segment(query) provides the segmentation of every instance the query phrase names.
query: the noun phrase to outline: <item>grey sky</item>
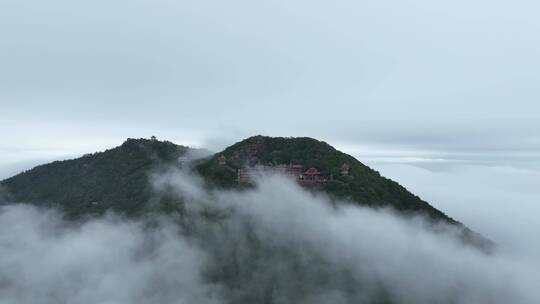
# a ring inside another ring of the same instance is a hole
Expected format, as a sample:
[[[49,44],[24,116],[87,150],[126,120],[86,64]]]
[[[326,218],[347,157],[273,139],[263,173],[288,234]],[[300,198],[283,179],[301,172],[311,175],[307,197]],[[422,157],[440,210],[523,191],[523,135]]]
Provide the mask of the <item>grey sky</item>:
[[[466,250],[444,251],[452,244],[417,231],[413,224],[367,210],[353,210],[341,217],[329,216],[319,207],[305,207],[307,195],[272,182],[255,195],[262,209],[250,209],[257,204],[243,204],[264,225],[266,220],[302,223],[303,229],[269,223],[271,237],[300,230],[302,239],[311,240],[352,260],[386,269],[385,281],[411,275],[410,267],[432,273],[415,279],[400,281],[398,291],[417,286],[422,300],[431,299],[431,293],[443,294],[447,286],[437,286],[439,274],[471,286],[469,296],[486,292],[507,304],[507,296],[522,295],[521,302],[538,298],[538,230],[540,166],[540,2],[529,0],[470,0],[436,1],[429,0],[325,1],[312,0],[226,1],[120,0],[116,1],[32,0],[0,0],[0,180],[37,164],[117,146],[126,138],[155,136],[181,144],[218,149],[250,135],[309,136],[321,139],[355,156],[466,225],[499,243],[499,255],[486,259],[471,256]],[[27,303],[43,297],[51,285],[61,291],[69,284],[93,285],[102,280],[88,269],[107,269],[105,279],[128,289],[109,289],[103,284],[71,302],[85,303],[107,298],[130,303],[150,282],[173,281],[169,295],[191,291],[189,300],[207,291],[197,280],[198,268],[203,261],[197,248],[170,236],[168,225],[148,236],[137,223],[117,223],[114,218],[91,223],[71,234],[48,233],[61,223],[57,215],[16,207],[0,215],[6,233],[0,235],[17,253],[0,256],[0,265],[14,265],[23,271],[8,271],[19,292],[5,296],[24,296]],[[135,264],[125,258],[125,252],[145,247],[147,238],[165,238],[165,245]],[[55,264],[57,276],[44,278],[36,269],[45,269]],[[73,269],[89,274],[82,280],[66,280]],[[364,249],[356,246],[375,235],[381,239]],[[70,259],[56,254],[66,248],[75,250]],[[162,261],[176,261],[180,251],[189,255],[172,266]],[[176,282],[178,272],[193,273]],[[292,195],[268,204],[269,198]],[[329,255],[331,261],[343,260],[342,256]],[[421,244],[420,249],[411,250],[410,244]],[[126,268],[132,275],[125,282]],[[283,217],[278,209],[287,209]],[[20,274],[32,280],[18,279]]]
[[[267,1],[263,3],[244,0],[222,1],[34,1],[0,0],[0,170],[0,174],[21,163],[59,158],[116,146],[127,137],[147,137],[151,135],[181,143],[218,149],[231,142],[255,134],[291,136],[310,136],[323,139],[360,157],[377,158],[383,157],[464,160],[494,160],[500,162],[538,163],[540,149],[539,60],[540,34],[539,4],[535,1],[453,1],[444,3],[426,0],[406,1]]]

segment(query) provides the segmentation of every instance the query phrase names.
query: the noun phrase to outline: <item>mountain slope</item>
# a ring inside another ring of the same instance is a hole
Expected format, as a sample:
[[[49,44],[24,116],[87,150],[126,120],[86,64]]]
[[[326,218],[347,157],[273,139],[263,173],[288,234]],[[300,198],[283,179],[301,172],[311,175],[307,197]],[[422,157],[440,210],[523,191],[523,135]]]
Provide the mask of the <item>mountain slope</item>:
[[[492,252],[495,243],[472,231],[459,222],[453,219],[412,193],[396,182],[382,176],[376,171],[363,164],[350,155],[341,152],[324,142],[305,137],[301,138],[293,138],[254,136],[235,144],[216,154],[212,157],[197,164],[196,169],[207,181],[216,186],[227,188],[242,186],[239,182],[239,170],[256,167],[270,169],[282,166],[300,166],[305,169],[312,168],[320,172],[321,181],[311,188],[316,191],[321,191],[337,199],[351,201],[357,204],[376,208],[383,207],[393,208],[403,214],[414,215],[424,215],[435,223],[442,221],[461,228],[461,237],[465,243],[472,244],[487,252]],[[341,173],[343,164],[347,166],[346,174]],[[300,180],[300,184],[305,184]]]
[[[163,142],[155,140],[137,139],[128,139],[121,146],[102,152],[87,155],[73,160],[57,161],[44,165],[39,166],[3,181],[0,184],[7,193],[7,200],[14,202],[27,202],[39,205],[52,205],[61,207],[69,216],[78,216],[87,214],[100,213],[110,209],[130,215],[140,213],[151,197],[151,189],[148,179],[148,173],[158,167],[176,163],[179,157],[183,155],[188,151],[187,147],[179,146],[167,141]]]
[[[217,185],[225,187],[234,187],[237,183],[237,170],[242,168],[259,165],[264,165],[269,167],[284,164],[294,164],[301,165],[305,168],[316,168],[327,181],[323,183],[317,188],[338,198],[351,200],[362,205],[373,207],[392,207],[402,212],[419,212],[427,215],[434,220],[443,220],[453,224],[457,222],[407,190],[396,182],[382,176],[376,171],[363,164],[351,156],[341,152],[324,142],[309,138],[276,138],[261,136],[255,136],[235,144],[216,154],[213,158],[198,165],[199,172],[209,180]],[[341,167],[345,164],[349,167],[347,175],[341,173]],[[225,159],[226,164],[221,166],[219,161],[220,157]]]
[[[129,139],[120,146],[103,152],[86,155],[77,159],[54,162],[37,167],[0,182],[0,189],[7,193],[7,201],[32,203],[43,206],[57,206],[64,210],[69,218],[103,213],[108,210],[113,210],[129,216],[136,216],[157,208],[166,212],[177,211],[182,212],[182,201],[165,193],[157,193],[152,189],[149,177],[151,173],[174,166],[179,166],[179,158],[194,150],[165,141],[141,139]],[[393,181],[382,176],[376,171],[366,166],[351,156],[341,152],[326,143],[310,138],[278,138],[255,136],[237,143],[210,157],[196,161],[192,167],[212,186],[242,189],[246,184],[238,181],[239,170],[262,165],[267,169],[293,165],[319,172],[320,181],[302,184],[315,191],[321,191],[334,198],[372,207],[390,207],[404,214],[422,214],[436,222],[441,221],[463,228],[463,237],[466,241],[488,249],[492,246],[492,242],[471,231]],[[346,174],[342,173],[343,165],[347,166]]]

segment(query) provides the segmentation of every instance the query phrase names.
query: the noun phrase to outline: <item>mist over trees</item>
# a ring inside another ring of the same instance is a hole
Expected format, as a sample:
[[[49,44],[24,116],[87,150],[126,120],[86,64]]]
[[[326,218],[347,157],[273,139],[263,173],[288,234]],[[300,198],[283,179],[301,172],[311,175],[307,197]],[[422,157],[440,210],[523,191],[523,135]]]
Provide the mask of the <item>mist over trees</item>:
[[[236,144],[215,155],[156,140],[130,139],[120,147],[70,160],[39,166],[3,182],[4,200],[0,208],[0,243],[4,253],[0,260],[0,288],[0,299],[7,303],[87,303],[106,302],[121,303],[373,303],[532,303],[538,298],[535,263],[507,251],[490,251],[467,238],[472,232],[394,182],[325,143],[311,139],[267,138],[258,136]],[[243,160],[274,165],[286,162],[318,167],[323,174],[336,175],[332,181],[315,188],[304,187],[289,178],[261,171],[251,183],[243,185],[219,172],[235,172],[244,165]],[[345,176],[336,172],[344,162],[351,165]],[[334,191],[332,184],[346,187],[346,192]],[[16,204],[27,200],[33,204]]]
[[[38,298],[40,303],[93,303],[101,301],[124,303],[393,303],[532,303],[538,298],[534,277],[537,273],[525,262],[506,255],[484,253],[471,246],[465,246],[457,236],[459,227],[441,223],[438,230],[426,229],[426,219],[422,217],[405,217],[391,210],[377,210],[345,204],[333,206],[324,195],[308,192],[288,180],[278,176],[262,176],[255,188],[246,191],[206,189],[201,180],[183,171],[174,170],[153,177],[153,187],[185,202],[183,212],[158,213],[137,219],[130,219],[110,213],[102,217],[73,222],[63,220],[60,213],[23,205],[4,205],[0,212],[0,223],[3,233],[0,240],[5,249],[0,261],[3,271],[0,275],[0,298],[8,303],[34,303]],[[508,284],[508,277],[512,277],[514,284]]]

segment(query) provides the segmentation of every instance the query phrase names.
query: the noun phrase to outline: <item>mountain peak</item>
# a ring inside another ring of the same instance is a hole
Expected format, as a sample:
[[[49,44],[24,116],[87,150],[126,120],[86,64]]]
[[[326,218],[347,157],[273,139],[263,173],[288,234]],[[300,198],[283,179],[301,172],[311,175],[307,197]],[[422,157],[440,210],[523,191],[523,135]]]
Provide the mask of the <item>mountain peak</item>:
[[[453,224],[455,221],[416,196],[397,183],[380,175],[377,171],[370,168],[351,156],[336,149],[325,142],[307,137],[271,137],[258,135],[246,139],[232,145],[205,162],[198,166],[199,172],[209,180],[220,186],[230,187],[237,185],[239,170],[255,166],[264,166],[268,168],[296,165],[302,167],[307,170],[311,168],[317,171],[325,182],[322,186],[322,190],[338,198],[373,207],[391,207],[404,212],[421,212],[436,220],[443,220]]]
[[[122,147],[126,148],[139,146],[137,147],[166,147],[164,146],[173,147],[185,147],[171,142],[166,140],[159,140],[155,137],[153,135],[150,139],[144,138],[128,138],[118,147]]]
[[[382,176],[376,171],[360,162],[355,158],[334,148],[325,142],[307,137],[272,137],[257,135],[236,143],[199,164],[196,168],[201,175],[209,182],[220,187],[236,187],[251,180],[246,175],[250,168],[254,167],[272,172],[280,172],[296,180],[302,186],[310,187],[317,191],[321,191],[340,201],[347,201],[355,204],[377,208],[391,208],[403,214],[416,215],[423,215],[435,223],[441,221],[464,228],[463,238],[469,243],[473,243],[487,251],[491,250],[493,243],[468,229],[464,225],[448,216],[408,190],[396,182]],[[316,177],[310,177],[311,172],[316,172]],[[309,182],[305,182],[306,177]]]
[[[52,205],[61,207],[69,216],[78,216],[86,214],[101,213],[109,209],[115,210],[127,214],[135,214],[143,210],[151,196],[151,188],[148,181],[148,173],[162,166],[177,165],[179,158],[189,151],[188,147],[177,145],[168,141],[160,141],[156,139],[135,139],[129,138],[120,146],[101,152],[87,154],[80,158],[54,162],[36,167],[1,182],[0,185],[7,191],[9,200],[16,202],[25,202],[48,206]]]
[[[301,186],[310,187],[315,191],[320,191],[339,201],[377,208],[392,208],[404,214],[421,214],[436,222],[441,221],[462,227],[464,226],[435,208],[394,181],[386,178],[353,157],[338,150],[326,143],[309,137],[272,137],[257,135],[241,141],[212,156],[198,160],[193,169],[199,173],[209,185],[228,188],[242,188],[242,184],[252,182],[243,172],[254,166],[274,172],[281,172],[296,180]],[[179,158],[196,151],[167,141],[141,138],[137,139],[129,138],[120,146],[101,152],[86,155],[77,159],[54,162],[40,166],[0,182],[0,186],[8,191],[8,199],[13,202],[25,202],[48,206],[53,205],[62,207],[69,216],[102,213],[110,209],[129,215],[141,214],[156,198],[160,203],[163,198],[153,192],[148,179],[149,173],[162,168],[179,165]],[[467,236],[475,240],[473,233],[467,229]],[[163,205],[172,206],[169,200]]]

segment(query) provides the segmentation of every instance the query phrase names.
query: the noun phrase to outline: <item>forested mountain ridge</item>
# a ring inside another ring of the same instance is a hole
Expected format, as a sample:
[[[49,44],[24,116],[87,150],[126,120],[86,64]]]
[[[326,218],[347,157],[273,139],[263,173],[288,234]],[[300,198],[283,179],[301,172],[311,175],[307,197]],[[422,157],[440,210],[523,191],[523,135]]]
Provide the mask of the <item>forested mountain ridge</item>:
[[[144,211],[144,206],[151,198],[152,189],[148,181],[149,172],[163,166],[176,165],[178,158],[188,152],[188,147],[180,146],[167,141],[160,141],[153,139],[128,139],[121,146],[104,151],[85,155],[80,158],[54,162],[36,167],[5,180],[0,183],[5,193],[5,199],[12,202],[26,202],[40,205],[61,207],[69,216],[78,216],[88,214],[100,214],[110,209],[128,215],[134,215]]]
[[[59,206],[70,218],[104,213],[109,209],[128,216],[141,216],[151,208],[154,212],[156,207],[162,211],[182,211],[182,201],[163,193],[155,193],[148,177],[153,173],[180,166],[180,159],[195,150],[166,141],[152,139],[128,139],[121,146],[75,159],[54,162],[36,167],[0,182],[6,200],[10,202],[24,202],[44,206]],[[386,178],[353,157],[337,150],[325,142],[306,137],[296,138],[254,136],[237,143],[214,155],[197,160],[190,164],[192,170],[198,173],[210,187],[243,189],[245,185],[239,179],[239,173],[246,168],[261,166],[265,168],[287,168],[293,166],[303,175],[305,170],[317,171],[318,182],[306,184],[311,190],[323,192],[340,201],[347,201],[364,206],[392,208],[406,215],[425,215],[435,223],[441,221],[463,228],[464,238],[483,247],[490,247],[491,243],[410,192],[396,182]]]
[[[493,242],[470,230],[466,226],[450,217],[409,191],[398,183],[381,175],[376,171],[365,165],[353,157],[336,149],[327,143],[308,137],[271,137],[258,135],[246,139],[232,145],[208,159],[202,161],[194,167],[204,177],[206,181],[219,187],[232,188],[239,186],[239,170],[252,167],[274,168],[282,166],[301,166],[303,170],[316,169],[320,174],[321,182],[306,185],[314,190],[323,192],[336,199],[374,208],[392,208],[406,215],[424,215],[434,223],[441,221],[462,228],[463,232],[461,236],[467,243],[472,243],[490,252],[494,245]],[[347,172],[342,172],[345,164]]]
[[[327,143],[311,138],[293,138],[254,136],[237,143],[216,154],[209,160],[203,162],[197,166],[197,170],[209,181],[217,185],[225,187],[233,187],[238,184],[237,179],[239,169],[261,165],[268,167],[291,164],[300,165],[305,169],[312,168],[317,169],[326,181],[316,188],[336,197],[353,201],[362,205],[373,207],[391,207],[403,212],[421,212],[436,220],[443,220],[453,224],[457,222],[407,190],[396,182],[382,176],[376,171],[363,164],[353,157],[337,150]],[[347,174],[341,173],[343,164],[348,167]],[[225,163],[220,165],[220,160]]]

